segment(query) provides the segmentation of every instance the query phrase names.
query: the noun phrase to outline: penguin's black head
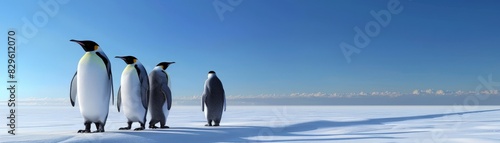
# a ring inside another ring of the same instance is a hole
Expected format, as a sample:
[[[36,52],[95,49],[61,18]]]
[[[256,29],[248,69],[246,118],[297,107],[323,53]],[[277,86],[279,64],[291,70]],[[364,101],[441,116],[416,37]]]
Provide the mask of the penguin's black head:
[[[161,66],[163,70],[167,69],[167,68],[170,64],[174,64],[176,62],[159,62],[161,63],[157,64],[157,66]]]
[[[208,74],[215,74],[215,71],[209,71]]]
[[[95,42],[90,40],[75,40],[73,39],[69,41],[78,43],[86,52],[89,52],[94,51],[98,49],[99,49],[99,45]]]
[[[137,58],[133,56],[117,56],[114,58],[119,58],[125,61],[126,64],[133,64],[137,62]]]

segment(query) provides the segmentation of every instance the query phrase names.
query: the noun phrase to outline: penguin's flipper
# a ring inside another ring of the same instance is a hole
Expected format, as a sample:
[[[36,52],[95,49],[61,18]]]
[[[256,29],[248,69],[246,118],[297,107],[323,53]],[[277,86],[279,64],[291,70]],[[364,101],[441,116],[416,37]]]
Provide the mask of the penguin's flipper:
[[[137,70],[141,86],[140,89],[141,98],[142,104],[144,108],[144,109],[148,109],[149,97],[149,79],[146,71],[144,67],[144,66],[136,64],[135,67],[136,71]]]
[[[172,105],[172,102],[171,91],[167,84],[162,84],[161,87],[162,92],[165,97],[165,99],[168,104],[167,109],[170,110]]]
[[[120,112],[121,100],[121,85],[118,90],[117,99],[117,108],[118,112]]]
[[[223,104],[224,108],[224,111],[226,111],[226,100],[225,93],[223,94],[224,102],[224,106]]]
[[[209,93],[209,90],[207,86],[207,81],[204,86],[204,91],[201,98],[201,103],[202,111],[204,111],[205,99],[206,98],[208,93]]]
[[[113,83],[113,79],[111,78],[109,81],[111,85],[111,99],[112,101],[111,102],[113,106],[114,104],[114,90]],[[109,67],[108,72],[110,75],[112,77],[112,73]]]
[[[167,96],[168,104],[168,108],[166,109],[170,110],[172,105],[172,98],[170,89],[169,88]]]
[[[205,96],[202,95],[201,98],[201,112],[205,111],[205,106],[202,105],[205,103]]]
[[[226,110],[226,98],[224,89],[222,88],[222,93],[224,94],[222,94],[224,101],[223,105],[224,107],[223,106],[225,112]],[[222,87],[222,83],[221,86]]]
[[[202,113],[204,110],[204,108],[205,96],[206,98],[205,94],[203,94],[201,100]]]
[[[70,87],[70,101],[72,106],[74,107],[76,99],[77,91],[77,73],[76,71],[72,79]]]
[[[108,78],[108,82],[110,83],[111,87],[111,94],[112,98],[111,96],[112,101],[111,102],[113,106],[114,104],[114,94],[113,81],[111,69],[111,65],[109,60],[104,52],[96,52],[97,55],[102,59],[104,64],[105,64],[107,70]]]
[[[147,76],[144,81],[143,79],[143,84],[140,85],[142,85],[141,90],[141,98],[142,104],[145,109],[148,109],[149,99],[149,82]]]

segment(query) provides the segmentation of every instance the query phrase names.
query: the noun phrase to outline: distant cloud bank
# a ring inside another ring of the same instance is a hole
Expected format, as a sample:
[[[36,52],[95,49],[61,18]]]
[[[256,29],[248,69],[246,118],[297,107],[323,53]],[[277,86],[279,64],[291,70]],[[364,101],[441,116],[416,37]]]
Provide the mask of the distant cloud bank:
[[[500,105],[500,98],[498,90],[468,91],[464,91],[460,90],[456,91],[426,89],[424,90],[415,90],[410,93],[404,93],[387,91],[379,92],[336,93],[325,93],[321,92],[311,93],[272,94],[250,95],[228,95],[227,97],[228,105],[461,105],[473,103],[479,105]],[[28,105],[62,105],[71,106],[68,98],[44,98],[32,97],[30,98],[23,98],[19,99],[19,106]],[[200,105],[200,96],[174,96],[173,103],[175,105]],[[474,98],[474,102],[470,100]]]

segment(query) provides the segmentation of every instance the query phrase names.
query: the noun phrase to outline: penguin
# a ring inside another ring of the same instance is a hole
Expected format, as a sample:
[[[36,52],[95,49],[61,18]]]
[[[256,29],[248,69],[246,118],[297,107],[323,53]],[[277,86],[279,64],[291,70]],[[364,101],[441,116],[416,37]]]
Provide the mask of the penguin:
[[[85,129],[77,131],[79,133],[90,133],[91,123],[95,123],[97,130],[93,132],[104,132],[104,129],[108,115],[110,98],[114,99],[112,74],[111,69],[111,65],[108,58],[100,46],[96,42],[88,40],[70,40],[71,42],[75,42],[81,46],[84,49],[85,53],[79,61],[77,70],[72,79],[70,87],[70,101],[72,106],[74,107],[76,99],[78,101],[81,115],[83,116],[84,120]],[[114,100],[110,102],[113,104]]]
[[[176,62],[161,62],[153,69],[149,75],[150,88],[149,109],[149,113],[151,117],[149,124],[149,128],[155,129],[159,127],[154,125],[160,121],[160,128],[170,128],[164,124],[166,124],[166,120],[169,114],[169,110],[171,109],[172,103],[172,99],[170,87],[170,80],[168,75],[165,71],[169,65]]]
[[[202,95],[202,111],[204,111],[208,124],[204,125],[207,126],[212,126],[212,122],[214,122],[213,126],[219,126],[220,124],[221,119],[223,111],[226,111],[226,103],[225,92],[222,83],[214,71],[209,71],[208,75],[208,79],[206,81],[205,80],[204,91]]]
[[[121,108],[122,109],[128,121],[128,126],[126,127],[119,128],[119,130],[130,130],[133,122],[140,122],[141,127],[133,129],[137,131],[145,129],[146,117],[148,108],[149,96],[149,81],[148,77],[147,72],[142,64],[138,61],[136,57],[132,56],[117,56],[114,58],[119,58],[123,60],[127,65],[123,71],[121,77],[120,87],[119,88],[117,98],[117,108],[119,113]]]

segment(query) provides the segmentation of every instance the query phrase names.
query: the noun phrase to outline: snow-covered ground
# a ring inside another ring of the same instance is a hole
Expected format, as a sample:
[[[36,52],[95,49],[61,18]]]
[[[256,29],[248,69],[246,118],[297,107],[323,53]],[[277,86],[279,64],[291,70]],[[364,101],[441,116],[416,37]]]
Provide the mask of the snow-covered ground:
[[[0,111],[5,115],[0,121],[0,142],[140,142],[144,143],[155,142],[183,143],[224,142],[364,142],[410,142],[414,143],[427,142],[500,142],[500,106],[480,106],[476,107],[462,106],[313,106],[228,106],[228,110],[224,114],[220,127],[205,127],[204,116],[199,106],[173,106],[167,122],[171,129],[147,129],[143,131],[122,131],[117,129],[126,125],[126,120],[123,114],[116,111],[116,107],[111,108],[106,127],[106,133],[77,134],[77,130],[83,129],[83,122],[78,107],[73,107],[69,106],[22,106],[18,108],[16,135],[12,136],[7,133],[6,107],[0,107]],[[134,123],[133,128],[138,127],[138,123]],[[91,130],[95,130],[94,125]]]

